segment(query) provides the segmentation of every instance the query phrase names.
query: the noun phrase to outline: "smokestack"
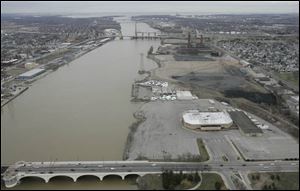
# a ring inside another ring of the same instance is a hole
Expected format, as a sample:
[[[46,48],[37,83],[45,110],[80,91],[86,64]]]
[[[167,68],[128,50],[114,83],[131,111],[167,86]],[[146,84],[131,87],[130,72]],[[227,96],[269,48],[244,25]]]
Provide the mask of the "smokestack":
[[[191,36],[189,31],[188,33],[188,46],[190,49],[191,45]]]

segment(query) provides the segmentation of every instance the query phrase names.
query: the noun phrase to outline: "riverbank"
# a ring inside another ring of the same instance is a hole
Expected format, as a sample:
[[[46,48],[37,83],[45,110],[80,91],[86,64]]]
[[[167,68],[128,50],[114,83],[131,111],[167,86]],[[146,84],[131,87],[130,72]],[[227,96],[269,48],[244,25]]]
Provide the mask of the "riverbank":
[[[131,102],[130,89],[133,81],[141,77],[137,72],[140,68],[140,52],[146,53],[150,46],[158,46],[160,41],[148,40],[116,40],[101,47],[65,66],[43,79],[38,81],[24,94],[10,104],[3,107],[1,117],[1,153],[1,160],[8,164],[21,160],[30,161],[74,161],[82,160],[115,161],[122,160],[124,145],[129,131],[128,128],[135,120],[132,115],[141,104]],[[30,180],[22,182],[16,189],[103,189],[136,189],[135,185],[131,185],[126,181],[122,181],[117,177],[109,177],[105,181],[101,182],[90,181],[74,183],[62,180],[51,184],[40,183]],[[123,23],[122,28],[123,34],[134,34],[134,23]],[[152,60],[144,59],[145,70],[150,70],[157,66]],[[139,30],[144,31],[151,31],[148,26],[139,23]]]
[[[139,112],[135,112],[133,115],[134,117],[137,121],[132,124],[129,128],[130,130],[127,137],[126,142],[124,149],[123,156],[123,160],[128,160],[129,156],[130,148],[131,148],[134,136],[135,133],[140,124],[144,122],[146,119],[143,113]]]
[[[94,46],[92,46],[86,49],[82,50],[78,53],[72,58],[67,60],[68,61],[64,60],[63,64],[54,64],[54,66],[49,66],[53,60],[49,61],[49,64],[45,64],[40,66],[41,68],[46,67],[50,68],[45,70],[47,71],[37,76],[32,79],[29,79],[25,81],[20,81],[15,79],[7,83],[14,84],[17,88],[21,88],[23,89],[21,92],[14,94],[11,93],[11,97],[10,95],[7,99],[3,99],[2,101],[2,95],[1,98],[1,108],[16,98],[24,92],[29,89],[30,85],[31,85],[36,81],[45,77],[49,74],[53,72],[57,71],[57,69],[63,66],[72,62],[90,52],[100,47],[113,40],[115,39],[110,39],[110,40],[100,43]],[[5,84],[6,83],[2,84],[5,85]],[[58,58],[54,59],[55,60]]]
[[[1,99],[1,108],[5,105],[7,104],[14,99],[20,95],[28,89],[30,87],[18,87],[20,88],[19,91],[14,94],[14,96],[6,100],[4,100],[3,103]]]

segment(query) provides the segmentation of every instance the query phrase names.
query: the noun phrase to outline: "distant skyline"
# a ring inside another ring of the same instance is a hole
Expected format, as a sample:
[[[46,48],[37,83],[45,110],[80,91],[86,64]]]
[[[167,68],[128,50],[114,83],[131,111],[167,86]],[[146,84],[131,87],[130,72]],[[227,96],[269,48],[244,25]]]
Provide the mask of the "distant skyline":
[[[179,13],[190,12],[202,14],[211,13],[226,13],[230,14],[253,13],[299,13],[299,1],[259,1],[255,2],[251,1],[181,1],[109,1],[76,1],[72,2],[68,1],[1,1],[1,13],[17,13],[50,14],[69,14],[80,13],[84,14],[89,13],[133,13],[137,12],[142,13],[166,12],[170,13]]]

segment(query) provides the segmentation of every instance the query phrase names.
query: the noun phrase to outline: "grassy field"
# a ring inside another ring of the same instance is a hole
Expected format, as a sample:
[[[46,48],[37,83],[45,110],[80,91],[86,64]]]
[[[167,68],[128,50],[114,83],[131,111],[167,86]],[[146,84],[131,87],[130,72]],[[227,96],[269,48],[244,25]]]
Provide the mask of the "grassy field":
[[[220,175],[219,175],[215,173],[202,173],[202,181],[201,185],[196,189],[199,190],[216,190],[216,185],[215,187],[216,182],[219,182],[221,186],[220,185],[222,191],[223,190],[227,190],[227,189]]]
[[[201,161],[199,162],[203,162],[209,160],[209,155],[205,147],[205,145],[200,137],[199,139],[198,137],[197,142],[201,158]]]
[[[270,189],[275,190],[273,189],[282,190],[299,190],[299,172],[273,172],[271,173],[250,173],[248,176],[251,183],[253,189]]]
[[[283,73],[278,73],[278,76],[282,79],[290,82],[294,84],[295,85],[299,85],[299,73],[297,72],[281,72]]]
[[[139,177],[138,184],[138,188],[141,190],[163,190],[162,179],[162,177],[158,174],[149,174],[144,176],[140,178]]]
[[[173,162],[203,162],[209,160],[209,155],[201,138],[198,138],[197,141],[197,143],[200,155],[194,155],[186,154],[178,156],[178,158],[174,159],[169,158],[161,159],[150,159],[146,157],[140,156],[137,157],[136,160],[144,160],[155,161],[162,162],[166,161]]]
[[[158,174],[148,174],[144,176],[139,178],[137,182],[138,188],[140,190],[165,190],[163,186],[163,179],[162,175]],[[182,178],[180,184],[179,184],[173,188],[176,190],[183,190],[195,187],[199,182],[191,181],[190,181],[186,178]],[[188,176],[188,175],[189,174],[185,175]]]

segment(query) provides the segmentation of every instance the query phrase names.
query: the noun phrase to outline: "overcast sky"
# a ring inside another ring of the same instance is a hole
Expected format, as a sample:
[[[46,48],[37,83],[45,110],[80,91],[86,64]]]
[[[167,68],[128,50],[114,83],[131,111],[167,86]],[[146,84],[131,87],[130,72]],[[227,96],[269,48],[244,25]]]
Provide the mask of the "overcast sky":
[[[241,2],[237,1],[168,1],[126,1],[128,2],[120,1],[98,1],[100,2],[91,1],[51,1],[1,1],[1,13],[47,13],[45,14],[53,13],[97,13],[110,12],[114,13],[135,12],[170,12],[174,13],[187,12],[210,13],[299,13],[299,1],[267,1],[249,2],[245,1]]]

